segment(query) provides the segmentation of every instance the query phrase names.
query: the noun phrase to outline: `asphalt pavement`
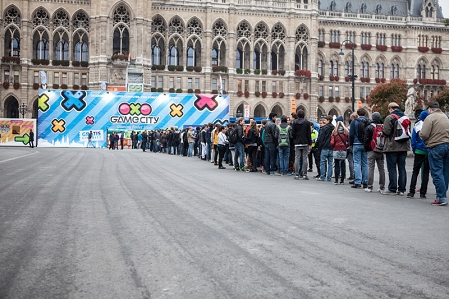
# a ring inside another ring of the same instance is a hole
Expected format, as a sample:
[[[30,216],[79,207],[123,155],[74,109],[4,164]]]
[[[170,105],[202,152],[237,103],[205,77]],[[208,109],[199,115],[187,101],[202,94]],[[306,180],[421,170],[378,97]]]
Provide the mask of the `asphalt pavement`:
[[[386,196],[328,182],[295,180],[290,176],[269,176],[258,173],[235,172],[229,167],[222,171],[212,164],[198,159],[125,149],[116,151],[104,149],[66,148],[0,148],[0,298],[186,298],[190,299],[249,298],[449,298],[449,207],[431,206],[436,194],[432,184],[427,199],[408,199],[404,196]],[[412,159],[407,159],[408,184],[411,176]]]

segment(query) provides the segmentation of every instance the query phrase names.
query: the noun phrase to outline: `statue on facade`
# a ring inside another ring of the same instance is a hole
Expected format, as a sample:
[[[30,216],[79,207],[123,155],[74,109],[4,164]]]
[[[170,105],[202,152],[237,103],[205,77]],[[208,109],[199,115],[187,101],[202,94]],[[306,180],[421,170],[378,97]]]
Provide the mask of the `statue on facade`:
[[[405,103],[405,111],[404,113],[411,119],[413,118],[414,120],[414,111],[417,106],[417,96],[415,88],[411,85],[410,84],[407,94],[407,99]]]

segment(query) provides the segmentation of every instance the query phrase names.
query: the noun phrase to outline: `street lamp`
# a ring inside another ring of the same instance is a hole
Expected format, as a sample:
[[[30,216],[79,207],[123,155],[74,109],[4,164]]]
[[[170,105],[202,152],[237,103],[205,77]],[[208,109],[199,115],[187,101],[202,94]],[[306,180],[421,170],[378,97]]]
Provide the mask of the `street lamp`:
[[[23,119],[27,108],[27,104],[23,103],[22,103],[20,107],[20,111],[22,115],[22,117]]]
[[[341,51],[340,49],[339,55],[344,55],[344,53],[342,50],[343,45],[346,43],[350,43],[351,45],[352,51],[351,74],[349,77],[350,77],[352,84],[352,97],[351,101],[352,105],[352,110],[354,113],[355,95],[355,80],[357,77],[358,76],[354,74],[354,50],[355,44],[350,40],[346,40],[341,43]]]

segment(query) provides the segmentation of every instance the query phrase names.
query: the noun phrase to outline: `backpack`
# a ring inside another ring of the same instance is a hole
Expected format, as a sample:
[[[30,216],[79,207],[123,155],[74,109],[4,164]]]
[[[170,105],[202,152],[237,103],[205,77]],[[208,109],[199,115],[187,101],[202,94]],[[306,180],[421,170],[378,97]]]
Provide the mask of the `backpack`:
[[[238,141],[238,131],[236,127],[235,129],[231,129],[231,131],[229,135],[229,143],[234,144],[236,144]]]
[[[369,120],[364,118],[363,120],[359,119],[356,119],[357,123],[357,136],[360,142],[363,143],[364,141],[365,130],[368,125],[370,124]]]
[[[185,131],[183,134],[183,143],[187,144],[188,142],[188,131]]]
[[[281,128],[283,127],[278,126],[279,132],[279,142],[278,146],[282,147],[286,147],[289,146],[289,136],[288,131],[289,127]]]
[[[386,136],[383,132],[383,125],[381,124],[371,124],[374,126],[373,131],[372,138],[370,144],[371,150],[375,152],[383,152]]]
[[[401,117],[398,116],[394,114],[390,114],[394,117],[391,121],[392,122],[393,134],[394,141],[401,142],[407,142],[410,138],[411,140],[411,133],[410,129],[411,125],[410,119],[405,115]]]
[[[178,144],[179,142],[179,132],[176,132],[176,130],[173,134],[173,143]]]

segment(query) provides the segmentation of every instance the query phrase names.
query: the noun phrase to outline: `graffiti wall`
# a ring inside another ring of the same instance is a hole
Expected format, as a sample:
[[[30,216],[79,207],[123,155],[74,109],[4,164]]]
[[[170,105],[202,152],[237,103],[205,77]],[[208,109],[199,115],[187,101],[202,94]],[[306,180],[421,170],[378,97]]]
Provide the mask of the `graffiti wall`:
[[[38,107],[38,138],[39,146],[58,147],[81,147],[86,146],[88,132],[93,131],[93,140],[97,147],[105,147],[107,130],[139,131],[146,130],[163,129],[171,127],[182,127],[186,125],[198,126],[207,123],[226,123],[229,118],[229,96],[225,95],[199,94],[184,94],[128,92],[94,91],[46,90],[39,90]]]
[[[31,130],[36,133],[36,119],[10,119],[0,118],[0,146],[28,146],[30,139],[30,134]]]

